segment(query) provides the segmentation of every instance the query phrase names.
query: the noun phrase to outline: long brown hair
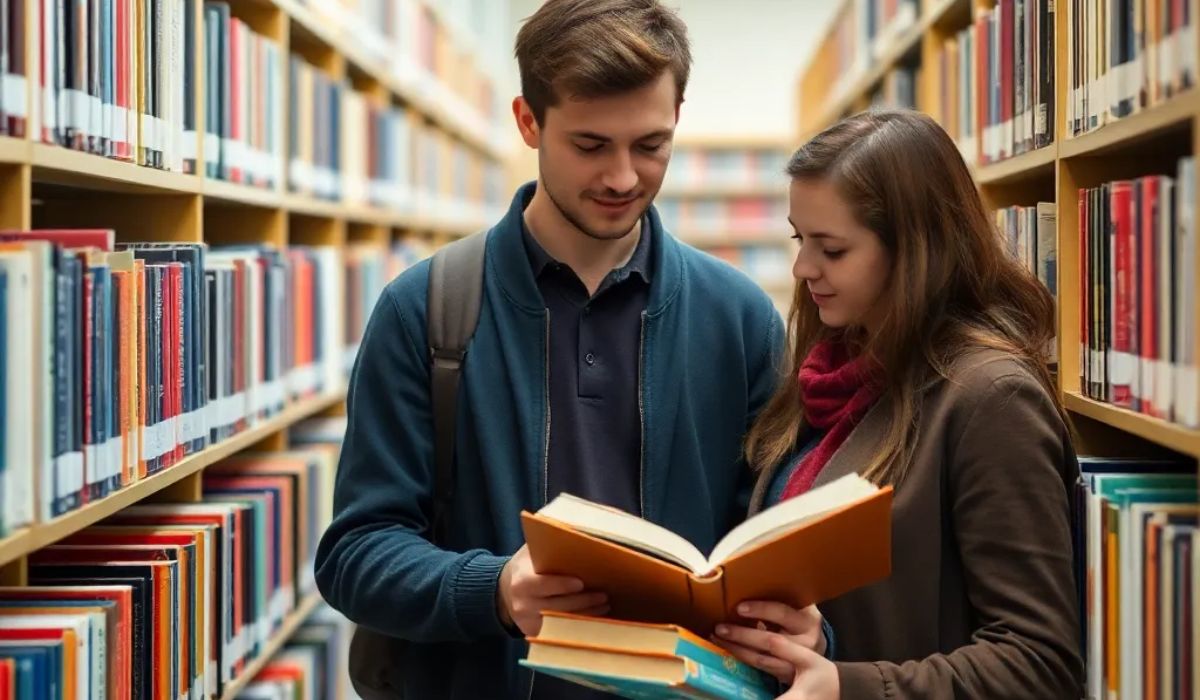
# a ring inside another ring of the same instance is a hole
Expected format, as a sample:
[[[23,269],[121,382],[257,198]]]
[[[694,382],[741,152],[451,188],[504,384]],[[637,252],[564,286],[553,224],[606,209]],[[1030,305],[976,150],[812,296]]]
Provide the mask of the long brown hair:
[[[852,116],[825,130],[795,152],[786,169],[792,179],[819,179],[833,184],[862,225],[880,237],[891,257],[893,270],[880,302],[885,306],[878,331],[869,337],[860,329],[831,330],[821,323],[816,305],[798,284],[788,318],[790,363],[775,395],[761,412],[747,438],[746,453],[751,466],[759,470],[783,461],[793,452],[804,425],[797,376],[802,362],[816,342],[840,332],[851,346],[879,367],[884,385],[880,401],[889,402],[894,418],[882,448],[860,474],[877,483],[900,484],[914,450],[921,389],[938,376],[946,377],[954,360],[973,349],[992,348],[1008,353],[1028,366],[1064,415],[1049,370],[1047,352],[1055,332],[1053,299],[1045,287],[1008,254],[957,148],[942,128],[926,115],[911,111],[872,111]]]

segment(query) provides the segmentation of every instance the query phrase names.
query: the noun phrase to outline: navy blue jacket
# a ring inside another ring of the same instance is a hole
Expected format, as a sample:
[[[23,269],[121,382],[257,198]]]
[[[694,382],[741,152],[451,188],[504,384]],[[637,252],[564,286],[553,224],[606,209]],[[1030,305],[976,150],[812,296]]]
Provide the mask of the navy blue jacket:
[[[521,239],[521,214],[535,191],[532,183],[519,189],[507,214],[488,234],[483,299],[479,323],[468,350],[460,388],[456,453],[457,490],[446,549],[435,548],[422,537],[429,523],[434,468],[430,389],[430,350],[425,327],[429,261],[415,265],[389,284],[370,318],[352,376],[348,399],[348,426],[337,475],[334,522],[321,540],[316,563],[318,585],[326,600],[354,621],[407,641],[395,659],[408,699],[527,698],[531,677],[518,663],[527,645],[505,632],[496,611],[498,577],[509,556],[524,544],[519,513],[544,506],[548,439],[547,315]],[[641,501],[643,516],[676,532],[705,551],[745,516],[752,477],[740,457],[744,432],[776,386],[785,336],[780,317],[768,297],[741,272],[670,237],[653,207],[646,216],[652,241],[653,280],[642,324],[640,385],[642,430]]]

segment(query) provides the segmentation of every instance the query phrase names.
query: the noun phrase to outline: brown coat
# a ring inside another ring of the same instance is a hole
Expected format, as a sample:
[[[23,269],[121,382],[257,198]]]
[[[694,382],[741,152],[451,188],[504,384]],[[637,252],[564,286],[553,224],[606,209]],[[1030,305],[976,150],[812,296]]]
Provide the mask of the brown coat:
[[[835,652],[843,698],[1037,698],[1078,698],[1082,696],[1077,597],[1073,568],[1068,489],[1077,470],[1067,431],[1049,398],[1029,371],[1001,353],[980,351],[959,360],[948,380],[939,380],[924,393],[918,442],[908,474],[893,496],[893,570],[890,578],[818,606],[835,631]],[[884,435],[891,413],[882,402],[871,410],[822,471],[816,486],[865,466]],[[759,510],[773,473],[761,474],[751,504],[751,512]]]

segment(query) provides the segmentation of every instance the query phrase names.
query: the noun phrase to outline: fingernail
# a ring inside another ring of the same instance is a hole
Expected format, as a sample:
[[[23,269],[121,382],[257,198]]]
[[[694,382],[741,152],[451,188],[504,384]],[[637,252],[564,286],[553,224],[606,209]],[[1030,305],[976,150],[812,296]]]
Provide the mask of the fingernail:
[[[738,612],[743,615],[751,613],[751,605],[744,603],[738,606]]]
[[[729,635],[729,627],[725,625],[718,625],[716,629],[718,635],[725,636]]]

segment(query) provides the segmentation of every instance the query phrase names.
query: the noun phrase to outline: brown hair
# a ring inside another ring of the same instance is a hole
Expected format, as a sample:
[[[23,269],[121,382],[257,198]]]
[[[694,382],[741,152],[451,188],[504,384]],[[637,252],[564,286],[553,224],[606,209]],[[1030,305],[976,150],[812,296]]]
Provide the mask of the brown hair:
[[[880,329],[870,339],[858,328],[833,331],[822,324],[815,305],[799,284],[787,319],[791,358],[779,389],[758,417],[747,438],[746,453],[750,464],[758,470],[781,462],[793,452],[804,424],[796,375],[814,343],[840,332],[851,346],[881,369],[884,386],[880,401],[889,401],[895,417],[882,448],[861,475],[879,484],[902,482],[915,445],[920,390],[931,378],[946,377],[954,360],[972,349],[995,348],[1024,361],[1066,420],[1048,368],[1047,350],[1054,335],[1054,302],[1047,288],[1009,256],[956,145],[934,120],[914,111],[877,111],[858,114],[829,127],[795,152],[786,169],[792,179],[820,179],[832,183],[854,211],[859,223],[879,236],[892,257],[891,277],[881,298],[885,305]]]
[[[689,76],[692,59],[685,25],[679,17],[656,0],[547,0],[522,26],[516,38],[515,51],[520,73],[522,93],[539,124],[543,123],[546,108],[557,105],[562,95],[590,98],[609,96],[640,88],[652,82],[669,69],[674,76],[678,103],[682,101]]]

